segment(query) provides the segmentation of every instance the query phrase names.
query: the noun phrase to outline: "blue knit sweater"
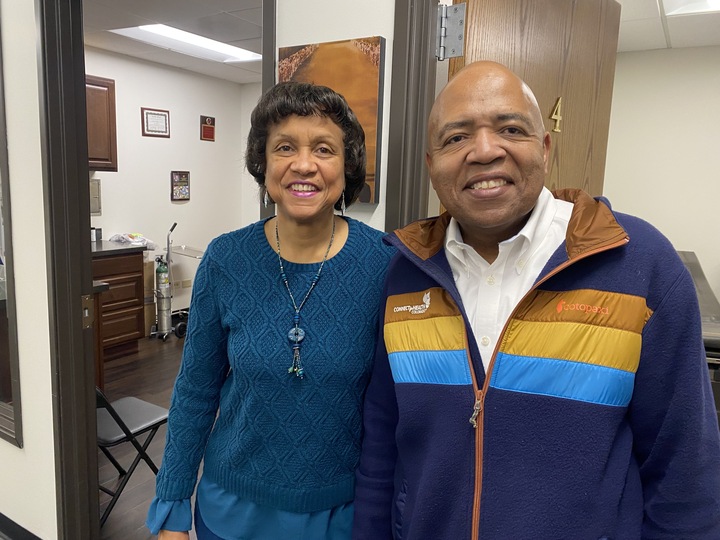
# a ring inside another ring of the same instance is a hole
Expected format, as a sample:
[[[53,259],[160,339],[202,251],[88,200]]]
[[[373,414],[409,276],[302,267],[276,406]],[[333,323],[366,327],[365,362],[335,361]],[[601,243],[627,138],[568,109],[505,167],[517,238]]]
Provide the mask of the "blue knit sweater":
[[[382,233],[347,217],[349,236],[341,251],[326,262],[318,283],[302,310],[300,326],[307,332],[300,352],[306,376],[302,380],[287,372],[292,362],[292,350],[288,337],[294,309],[281,279],[277,255],[265,238],[262,221],[212,240],[197,270],[182,363],[173,392],[164,459],[157,480],[157,497],[169,501],[189,498],[195,486],[199,464],[204,457],[203,474],[227,490],[258,503],[293,512],[313,512],[342,504],[353,499],[354,473],[359,457],[361,426],[361,404],[371,369],[382,284],[393,249],[381,243]],[[319,265],[282,262],[296,301],[301,302]]]

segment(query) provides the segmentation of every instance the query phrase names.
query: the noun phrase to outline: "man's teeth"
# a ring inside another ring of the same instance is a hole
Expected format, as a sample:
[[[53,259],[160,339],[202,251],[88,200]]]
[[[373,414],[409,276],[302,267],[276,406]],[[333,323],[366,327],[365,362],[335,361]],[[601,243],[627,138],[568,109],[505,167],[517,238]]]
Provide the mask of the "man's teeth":
[[[313,191],[317,191],[317,188],[315,186],[307,184],[295,184],[291,186],[292,191],[308,192]]]
[[[469,187],[472,189],[487,189],[499,187],[507,184],[507,181],[503,180],[484,180],[474,184]]]

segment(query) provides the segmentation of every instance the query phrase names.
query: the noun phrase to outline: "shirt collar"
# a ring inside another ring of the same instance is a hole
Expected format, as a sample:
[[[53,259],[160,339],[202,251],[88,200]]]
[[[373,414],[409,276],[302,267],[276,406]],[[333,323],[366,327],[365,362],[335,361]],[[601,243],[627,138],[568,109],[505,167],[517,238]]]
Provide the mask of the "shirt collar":
[[[542,242],[551,226],[557,210],[557,203],[551,192],[544,186],[526,224],[517,235],[501,242],[501,246],[521,241],[522,244],[515,267],[518,273],[522,271],[529,256],[533,254]],[[464,242],[458,222],[452,217],[448,225],[445,236],[445,248],[447,256],[454,258],[468,273],[470,270],[472,258],[470,251],[474,252],[473,248]]]
[[[458,222],[453,217],[448,224],[445,235],[445,250],[450,263],[451,268],[462,268],[465,273],[469,273],[472,260],[471,260],[469,251],[473,250],[468,244],[464,243]]]

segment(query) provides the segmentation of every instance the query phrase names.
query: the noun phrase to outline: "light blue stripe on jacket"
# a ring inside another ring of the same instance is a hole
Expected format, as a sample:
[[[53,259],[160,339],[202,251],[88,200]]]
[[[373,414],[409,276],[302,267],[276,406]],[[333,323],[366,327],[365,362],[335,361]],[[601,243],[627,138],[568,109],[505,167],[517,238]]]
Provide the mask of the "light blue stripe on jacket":
[[[394,381],[398,383],[411,383],[453,385],[460,385],[471,384],[472,382],[466,351],[462,350],[440,351],[411,351],[395,352],[388,355]]]
[[[536,357],[520,356],[499,353],[495,361],[490,386],[494,388],[519,392],[552,396],[612,406],[627,406],[632,396],[634,384],[634,373],[587,363]]]

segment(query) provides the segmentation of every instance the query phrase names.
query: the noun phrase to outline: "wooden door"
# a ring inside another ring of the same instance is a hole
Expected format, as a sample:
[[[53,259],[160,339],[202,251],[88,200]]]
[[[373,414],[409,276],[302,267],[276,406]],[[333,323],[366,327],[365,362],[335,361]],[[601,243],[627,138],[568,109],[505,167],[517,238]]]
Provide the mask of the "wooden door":
[[[602,194],[606,152],[620,15],[620,5],[614,0],[463,0],[467,3],[464,57],[450,60],[449,72],[451,76],[467,63],[479,60],[494,60],[507,66],[525,80],[535,93],[545,120],[545,126],[552,138],[549,175],[545,185],[551,189],[573,187],[582,188],[593,196]]]

